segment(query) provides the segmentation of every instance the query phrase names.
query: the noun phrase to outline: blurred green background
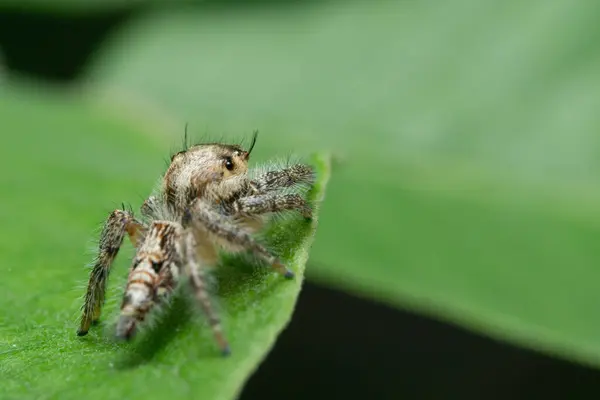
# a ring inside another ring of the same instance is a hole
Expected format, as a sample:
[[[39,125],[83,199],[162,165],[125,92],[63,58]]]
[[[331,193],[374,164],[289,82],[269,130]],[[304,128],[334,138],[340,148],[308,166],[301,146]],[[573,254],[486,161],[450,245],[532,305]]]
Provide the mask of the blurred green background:
[[[43,83],[13,69],[0,67],[0,126],[4,139],[0,152],[2,205],[0,209],[2,274],[11,277],[0,282],[4,305],[23,302],[23,313],[35,309],[44,324],[43,306],[48,296],[64,297],[64,290],[85,278],[85,270],[72,270],[80,261],[91,231],[111,208],[126,200],[138,206],[164,168],[163,159],[181,143],[185,121],[196,138],[206,134],[238,138],[260,129],[257,161],[280,155],[332,151],[335,162],[307,272],[308,279],[465,326],[474,331],[592,365],[600,363],[599,269],[600,197],[600,48],[600,8],[592,1],[479,2],[474,0],[432,1],[160,2],[34,0],[1,2],[0,10],[68,15],[74,20],[141,8],[101,43],[74,82],[64,85]],[[41,276],[31,263],[42,263],[41,255],[58,267]],[[16,314],[1,321],[5,333],[22,315]],[[76,312],[78,292],[73,291],[74,306],[64,313]],[[55,292],[48,282],[63,282]],[[75,30],[65,41],[78,41]],[[10,335],[1,339],[9,347]]]

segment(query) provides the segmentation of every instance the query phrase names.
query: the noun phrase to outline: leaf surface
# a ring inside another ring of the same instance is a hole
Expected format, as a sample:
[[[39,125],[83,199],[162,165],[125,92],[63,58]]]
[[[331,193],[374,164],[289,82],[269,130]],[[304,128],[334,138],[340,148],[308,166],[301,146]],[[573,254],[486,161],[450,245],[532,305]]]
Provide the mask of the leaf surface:
[[[224,327],[231,343],[232,355],[226,358],[221,357],[208,327],[183,293],[178,294],[156,323],[130,344],[114,342],[111,337],[111,321],[117,312],[132,251],[127,241],[112,270],[107,305],[103,314],[105,323],[82,338],[76,336],[77,320],[88,272],[83,266],[91,260],[97,235],[93,235],[108,213],[125,201],[138,208],[161,173],[169,150],[126,121],[108,116],[79,98],[39,90],[41,86],[7,85],[0,96],[0,120],[4,131],[9,128],[13,137],[0,150],[0,166],[4,172],[0,185],[2,196],[0,220],[5,228],[0,233],[0,310],[0,354],[0,398],[70,399],[141,398],[190,398],[230,399],[235,397],[246,380],[269,350],[290,319],[303,281],[304,270],[317,222],[294,218],[285,219],[272,226],[266,235],[273,247],[297,274],[294,280],[286,280],[266,268],[250,264],[241,257],[227,257],[216,275],[217,298]],[[311,161],[316,167],[318,182],[308,195],[318,202],[323,196],[329,172],[327,155],[315,155]]]

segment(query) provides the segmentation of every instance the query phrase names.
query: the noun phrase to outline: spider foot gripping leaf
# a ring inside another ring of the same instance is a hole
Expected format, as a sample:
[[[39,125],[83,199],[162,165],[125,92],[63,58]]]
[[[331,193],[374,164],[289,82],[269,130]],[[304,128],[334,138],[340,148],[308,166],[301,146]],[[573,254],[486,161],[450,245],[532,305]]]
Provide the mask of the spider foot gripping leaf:
[[[99,320],[104,299],[109,271],[125,236],[128,235],[136,250],[131,266],[115,334],[122,339],[132,338],[137,328],[154,306],[167,300],[181,277],[187,277],[197,300],[207,318],[217,342],[223,354],[229,354],[229,345],[220,325],[220,320],[211,303],[207,286],[207,268],[216,265],[220,248],[230,251],[249,251],[288,279],[295,276],[271,251],[252,236],[264,226],[263,215],[277,212],[296,211],[306,218],[311,218],[311,207],[299,193],[290,193],[290,189],[315,182],[313,170],[308,165],[297,164],[259,174],[254,180],[248,176],[248,161],[257,136],[256,131],[251,145],[247,152],[238,146],[214,143],[195,145],[174,155],[162,181],[159,193],[148,198],[140,208],[143,219],[137,220],[131,211],[117,209],[111,213],[105,223],[100,237],[98,253],[90,275],[78,335],[86,335],[91,325]]]

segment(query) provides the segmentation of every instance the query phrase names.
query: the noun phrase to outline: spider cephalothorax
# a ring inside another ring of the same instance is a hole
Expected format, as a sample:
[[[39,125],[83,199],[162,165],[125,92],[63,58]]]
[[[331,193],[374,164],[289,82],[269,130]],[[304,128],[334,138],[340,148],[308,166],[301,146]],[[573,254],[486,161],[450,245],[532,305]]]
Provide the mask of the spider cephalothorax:
[[[98,253],[91,272],[78,335],[86,335],[93,322],[99,319],[104,298],[109,270],[125,236],[129,236],[136,249],[123,299],[116,335],[127,340],[133,336],[139,323],[143,321],[150,310],[170,295],[182,275],[187,276],[199,303],[207,316],[222,353],[229,353],[229,346],[220,326],[220,321],[211,304],[206,285],[207,268],[217,265],[219,248],[231,251],[248,250],[288,278],[293,278],[293,272],[286,268],[273,253],[251,235],[262,227],[262,216],[269,213],[297,210],[306,218],[311,218],[311,209],[303,197],[296,193],[281,193],[280,189],[311,184],[314,178],[312,169],[308,165],[297,164],[264,173],[251,180],[248,175],[248,163],[256,138],[256,132],[250,148],[244,151],[240,146],[215,143],[196,145],[179,152],[173,156],[158,192],[147,199],[141,209],[142,219],[136,219],[131,211],[115,210],[109,215],[101,234]]]

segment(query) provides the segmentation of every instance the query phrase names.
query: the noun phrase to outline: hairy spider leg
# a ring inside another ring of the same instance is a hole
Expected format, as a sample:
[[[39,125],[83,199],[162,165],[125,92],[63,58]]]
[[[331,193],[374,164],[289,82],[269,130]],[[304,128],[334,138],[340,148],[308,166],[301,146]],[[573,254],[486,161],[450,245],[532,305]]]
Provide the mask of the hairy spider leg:
[[[154,305],[161,302],[171,294],[179,276],[179,271],[183,262],[182,252],[180,244],[181,234],[181,228],[179,224],[166,221],[154,221],[151,226],[133,261],[131,266],[125,291],[121,305],[121,309],[116,331],[116,337],[128,340],[134,336],[139,323],[143,321]]]
[[[101,309],[104,303],[105,298],[106,286],[112,264],[118,253],[126,233],[135,247],[139,246],[142,240],[146,229],[141,222],[137,221],[130,211],[116,210],[110,214],[105,223],[100,237],[98,253],[94,261],[90,276],[83,306],[80,326],[77,332],[78,336],[83,336],[87,334],[91,325],[99,320],[101,313]]]
[[[198,261],[197,243],[192,232],[188,231],[185,237],[186,259],[186,271],[196,299],[206,316],[216,341],[220,349],[222,354],[226,356],[230,354],[230,348],[227,340],[222,330],[220,318],[213,308],[210,298],[206,283],[207,281],[207,271],[206,266],[201,265]]]
[[[233,209],[236,214],[247,215],[258,215],[273,212],[278,212],[292,210],[296,210],[301,213],[304,217],[308,219],[312,218],[312,210],[304,198],[297,194],[290,194],[268,193],[268,194],[244,197],[240,198],[233,202]]]
[[[313,169],[310,166],[302,164],[296,164],[281,170],[267,171],[250,182],[251,187],[253,188],[256,194],[262,194],[266,192],[277,190],[299,184],[312,184],[315,178]]]
[[[191,203],[186,220],[187,218],[198,229],[207,231],[222,241],[224,241],[232,248],[242,248],[252,251],[255,255],[266,262],[285,277],[290,279],[294,277],[294,273],[283,265],[278,258],[269,252],[265,247],[260,244],[243,228],[233,223],[225,216],[214,210],[212,206],[198,199],[196,199]]]

